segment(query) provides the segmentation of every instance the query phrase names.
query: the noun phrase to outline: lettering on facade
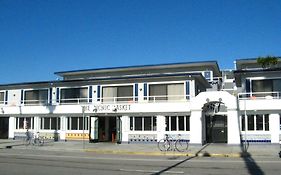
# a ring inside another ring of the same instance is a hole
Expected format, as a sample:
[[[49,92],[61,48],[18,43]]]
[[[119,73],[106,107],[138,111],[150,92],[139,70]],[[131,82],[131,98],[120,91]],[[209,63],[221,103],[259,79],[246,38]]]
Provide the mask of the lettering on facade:
[[[120,105],[122,104],[118,105],[94,105],[94,111],[97,112],[122,112],[131,111],[131,105],[126,105],[128,104],[122,105],[124,104]]]

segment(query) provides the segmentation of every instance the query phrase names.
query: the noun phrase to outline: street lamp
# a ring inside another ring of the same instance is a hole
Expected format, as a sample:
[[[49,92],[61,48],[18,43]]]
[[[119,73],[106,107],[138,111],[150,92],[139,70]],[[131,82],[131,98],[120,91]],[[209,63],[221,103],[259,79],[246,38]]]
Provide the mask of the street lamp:
[[[89,110],[89,106],[80,106],[82,107],[82,111],[83,125],[83,137],[82,135],[83,139],[83,149],[85,149],[85,111],[88,110]]]

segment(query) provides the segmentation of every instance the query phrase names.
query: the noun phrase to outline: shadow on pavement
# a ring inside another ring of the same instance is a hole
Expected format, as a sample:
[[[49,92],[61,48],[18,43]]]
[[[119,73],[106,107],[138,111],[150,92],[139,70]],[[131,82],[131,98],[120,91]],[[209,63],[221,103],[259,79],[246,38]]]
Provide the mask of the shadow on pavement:
[[[189,157],[177,163],[162,170],[156,173],[150,174],[153,175],[159,175],[168,171],[171,169],[176,167],[185,162],[194,158],[198,156],[198,154],[208,146],[210,145],[208,144],[207,144],[203,146],[200,150],[195,153],[195,156]]]
[[[241,142],[240,146],[242,153],[241,151],[241,155],[244,161],[249,174],[254,175],[263,175],[265,174],[252,157],[250,153],[248,152],[249,144],[248,142],[244,143],[246,142]]]

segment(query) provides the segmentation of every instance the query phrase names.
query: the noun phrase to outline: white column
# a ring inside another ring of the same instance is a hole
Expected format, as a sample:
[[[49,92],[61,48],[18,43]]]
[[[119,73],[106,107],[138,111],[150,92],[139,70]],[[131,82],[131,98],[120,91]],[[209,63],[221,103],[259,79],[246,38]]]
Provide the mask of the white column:
[[[271,135],[271,143],[279,143],[279,138],[280,122],[280,118],[279,114],[270,114],[269,117],[269,128]]]
[[[195,90],[196,92],[195,81],[194,80],[190,80],[189,89],[190,87],[190,95],[191,97],[195,97]]]
[[[9,117],[9,129],[8,133],[9,133],[8,137],[9,139],[13,139],[14,137],[14,131],[16,127],[15,126],[16,122],[15,121],[15,117]]]
[[[165,116],[158,115],[157,118],[157,141],[158,141],[164,138],[164,135],[166,127],[165,120]]]
[[[144,83],[138,83],[138,100],[139,102],[143,102],[144,100]]]
[[[237,112],[238,111],[232,110],[234,111],[228,110],[227,115],[227,143],[230,144],[240,144],[240,135],[239,120],[239,116]]]
[[[67,117],[63,116],[60,117],[61,122],[60,131],[60,138],[61,140],[65,140],[66,138],[67,123]]]
[[[36,116],[34,116],[34,124],[33,122],[34,128],[34,132],[38,132],[40,129],[40,117]]]
[[[121,131],[122,133],[121,132],[122,136],[122,142],[128,142],[128,133],[130,130],[130,123],[129,116],[122,116],[121,119],[122,126],[120,127],[122,127]]]
[[[193,111],[191,112],[190,121],[190,143],[193,144],[202,144],[202,111]]]

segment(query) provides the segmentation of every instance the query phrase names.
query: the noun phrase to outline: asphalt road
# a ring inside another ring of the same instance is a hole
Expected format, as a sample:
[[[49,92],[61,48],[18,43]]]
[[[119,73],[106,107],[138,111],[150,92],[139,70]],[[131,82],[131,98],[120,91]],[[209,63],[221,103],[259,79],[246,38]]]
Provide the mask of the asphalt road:
[[[76,152],[60,152],[36,150],[28,150],[0,149],[0,175],[68,175],[70,174],[75,175],[80,174],[98,175],[135,174],[133,175],[146,174],[194,174],[198,175],[213,174],[256,174],[280,174],[281,170],[281,161],[278,157],[272,158],[267,157],[254,159],[248,158],[217,158],[195,157],[184,157],[162,156],[144,156],[122,155],[106,155],[90,153]]]

